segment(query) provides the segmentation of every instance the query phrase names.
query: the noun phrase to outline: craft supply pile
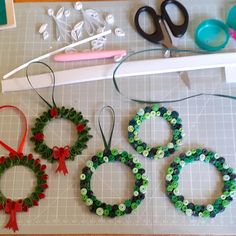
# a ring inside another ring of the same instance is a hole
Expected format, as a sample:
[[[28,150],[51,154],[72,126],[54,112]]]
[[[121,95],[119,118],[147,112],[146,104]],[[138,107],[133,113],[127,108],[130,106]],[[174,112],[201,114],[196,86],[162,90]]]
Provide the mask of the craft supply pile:
[[[165,190],[166,196],[177,210],[190,217],[213,218],[228,209],[236,195],[236,171],[227,163],[227,159],[214,151],[200,145],[187,151],[182,149],[185,135],[184,123],[179,112],[161,104],[180,102],[185,100],[202,96],[212,96],[216,99],[230,99],[235,103],[236,97],[228,94],[208,93],[200,93],[170,100],[154,101],[128,97],[121,89],[117,81],[123,66],[129,65],[126,61],[136,55],[148,51],[161,51],[164,58],[158,60],[178,60],[178,54],[184,52],[202,54],[207,57],[204,53],[220,50],[227,46],[231,36],[233,41],[235,39],[236,25],[235,17],[236,13],[236,6],[232,6],[224,22],[214,19],[208,19],[202,22],[196,29],[194,39],[198,47],[205,51],[196,51],[196,49],[181,49],[174,42],[173,37],[181,39],[187,31],[191,21],[188,11],[180,1],[166,0],[159,5],[160,11],[149,6],[142,6],[136,12],[133,18],[133,26],[137,32],[137,37],[141,37],[150,42],[160,46],[154,49],[144,49],[139,52],[130,53],[126,58],[127,50],[122,49],[112,50],[105,50],[107,42],[111,33],[122,40],[128,40],[127,35],[121,27],[116,25],[116,20],[113,14],[85,7],[81,2],[77,2],[66,8],[62,6],[58,9],[48,8],[45,13],[54,24],[42,22],[37,31],[43,41],[52,40],[65,43],[66,46],[33,59],[6,74],[2,80],[3,91],[7,82],[32,90],[44,103],[35,105],[45,105],[45,111],[37,115],[36,119],[28,124],[29,117],[25,115],[24,109],[8,104],[0,106],[0,111],[8,109],[14,110],[22,119],[22,134],[18,149],[16,150],[0,139],[0,144],[9,154],[1,155],[0,162],[0,173],[1,177],[9,168],[16,166],[22,166],[32,170],[36,177],[36,183],[33,191],[23,199],[10,199],[0,191],[0,209],[8,215],[9,219],[5,227],[14,231],[18,231],[17,216],[23,212],[28,212],[32,207],[40,205],[47,196],[47,187],[49,189],[47,169],[54,169],[56,173],[63,176],[70,175],[70,171],[66,164],[80,157],[93,141],[91,133],[91,122],[77,108],[64,106],[63,102],[56,101],[54,94],[57,87],[60,74],[55,73],[51,66],[41,60],[52,56],[56,63],[97,59],[107,59],[112,58],[112,71],[108,77],[112,80],[117,97],[133,102],[141,104],[138,111],[125,121],[127,125],[125,137],[132,148],[132,153],[112,145],[112,139],[115,129],[116,109],[109,105],[99,108],[97,122],[104,146],[104,150],[99,150],[88,158],[85,164],[80,169],[80,196],[73,196],[84,203],[91,212],[101,217],[119,217],[131,214],[137,208],[141,208],[148,190],[151,186],[149,176],[150,170],[142,166],[140,159],[144,158],[153,163],[165,158],[172,160],[165,170],[165,179],[161,180],[165,182]],[[214,200],[205,205],[193,202],[185,198],[179,190],[179,177],[185,166],[197,161],[214,166],[220,174],[223,184],[220,195],[215,196]],[[99,167],[114,162],[118,162],[129,167],[134,177],[134,184],[131,197],[112,205],[101,200],[95,196],[91,182],[94,174]],[[76,139],[72,145],[59,146],[55,143],[52,147],[45,142],[45,128],[49,123],[60,119],[72,123],[76,134]],[[152,146],[140,137],[140,128],[144,121],[156,118],[163,119],[168,125],[171,132],[171,138],[166,144]],[[51,99],[38,91],[37,76],[30,74],[29,69],[37,65],[45,68],[50,72],[44,75],[50,83],[41,87],[50,87]],[[175,24],[167,10],[168,5],[173,5],[178,8],[183,18],[182,24]],[[180,70],[176,67],[177,76],[188,90],[191,91],[191,78],[185,69]],[[154,25],[154,32],[148,34],[142,27],[143,13],[150,15]],[[27,138],[31,141],[34,147],[30,154],[25,154],[23,148]],[[13,74],[25,69],[25,78],[9,79]],[[111,120],[111,125],[102,124],[101,119],[106,112]],[[87,51],[77,52],[76,46],[89,43]],[[0,19],[0,24],[7,24],[7,17],[5,12]],[[79,15],[77,22],[71,23],[70,18],[72,14]],[[38,154],[47,165],[43,164],[41,160],[33,157],[34,152]],[[222,62],[214,62],[215,67],[220,67]],[[0,13],[6,8],[3,3],[0,7]],[[104,134],[104,130],[110,130],[108,137]],[[232,67],[231,61],[224,62]],[[201,69],[205,65],[201,65],[195,69]],[[14,81],[22,81],[21,85]],[[53,30],[48,28],[53,25]],[[49,32],[55,32],[54,36]],[[78,168],[75,164],[72,168]]]

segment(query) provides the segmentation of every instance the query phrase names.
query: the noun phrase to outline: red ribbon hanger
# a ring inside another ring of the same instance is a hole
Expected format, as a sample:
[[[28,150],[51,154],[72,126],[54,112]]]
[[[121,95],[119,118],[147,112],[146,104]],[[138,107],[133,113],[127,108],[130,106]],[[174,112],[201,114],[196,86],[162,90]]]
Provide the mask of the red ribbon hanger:
[[[18,148],[17,151],[16,151],[8,145],[5,143],[0,139],[0,145],[6,149],[6,150],[10,152],[10,154],[16,155],[18,156],[22,154],[23,149],[25,142],[28,129],[27,120],[23,112],[18,108],[14,106],[8,105],[4,105],[6,106],[0,106],[0,111],[1,109],[5,109],[9,108],[14,109],[19,112],[23,119],[24,127],[25,127],[24,130],[23,135],[22,137]]]
[[[5,206],[5,213],[10,215],[8,222],[5,227],[6,228],[12,229],[14,232],[19,229],[18,228],[17,222],[16,213],[19,212],[23,211],[22,204],[22,200],[14,201],[7,199]],[[18,112],[19,112],[23,119],[24,127],[24,131],[18,148],[17,151],[16,151],[8,145],[1,140],[0,141],[0,145],[10,152],[10,155],[15,155],[19,157],[19,159],[22,155],[22,153],[26,138],[28,128],[27,124],[27,120],[24,114],[21,110],[14,106],[8,105],[4,105],[6,106],[0,106],[0,110],[3,109],[8,109],[6,108],[14,109]]]

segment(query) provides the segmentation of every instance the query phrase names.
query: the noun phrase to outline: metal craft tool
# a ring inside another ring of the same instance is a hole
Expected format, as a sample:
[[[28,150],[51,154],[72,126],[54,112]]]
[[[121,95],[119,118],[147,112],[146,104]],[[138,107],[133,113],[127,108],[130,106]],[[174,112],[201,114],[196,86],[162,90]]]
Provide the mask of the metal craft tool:
[[[189,21],[189,17],[188,13],[186,9],[180,2],[173,0],[166,0],[161,4],[160,11],[161,14],[157,14],[157,13],[152,7],[148,6],[144,6],[138,9],[136,13],[134,21],[135,21],[135,25],[138,32],[141,36],[152,43],[159,44],[168,49],[175,48],[172,42],[170,34],[167,28],[168,27],[173,36],[179,38],[183,36],[187,30],[188,25]],[[150,34],[150,33],[145,32],[140,24],[139,20],[142,13],[147,13],[151,18],[154,25],[154,32]],[[172,4],[178,8],[182,15],[184,20],[182,24],[178,25],[173,23],[171,17],[167,11],[167,7]],[[185,72],[179,72],[180,77],[187,87],[190,88],[190,82],[188,76]],[[166,57],[171,56],[176,56],[175,53],[169,53],[165,55]]]

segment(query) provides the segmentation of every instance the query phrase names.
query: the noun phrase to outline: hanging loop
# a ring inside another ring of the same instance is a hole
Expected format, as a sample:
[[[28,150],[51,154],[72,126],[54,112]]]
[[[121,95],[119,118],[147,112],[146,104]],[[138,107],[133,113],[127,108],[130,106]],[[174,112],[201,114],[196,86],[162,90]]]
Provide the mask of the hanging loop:
[[[55,82],[55,75],[53,69],[47,64],[43,62],[39,61],[36,61],[31,63],[27,66],[26,71],[26,77],[29,83],[32,88],[38,95],[49,107],[50,108],[57,107],[54,99]],[[34,88],[29,78],[29,74],[28,72],[30,65],[32,65],[33,64],[41,64],[47,67],[50,71],[52,75],[53,80],[52,95],[52,101],[53,105],[50,104],[45,98],[41,96],[39,92]]]
[[[111,142],[113,134],[115,123],[115,112],[113,108],[112,107],[108,105],[109,106],[105,106],[100,110],[98,119],[98,123],[99,127],[102,137],[104,145],[105,151],[109,151],[111,147]],[[107,109],[110,110],[111,114],[112,122],[111,126],[110,133],[108,140],[108,143],[107,140],[104,134],[103,130],[101,126],[101,113],[105,110]]]
[[[1,109],[5,109],[9,108],[14,109],[18,112],[19,112],[23,119],[24,129],[24,131],[18,148],[17,151],[16,151],[5,143],[0,139],[0,145],[3,147],[12,154],[14,155],[18,155],[22,153],[25,142],[28,129],[27,120],[23,112],[18,108],[14,106],[8,105],[4,105],[6,106],[0,106],[0,111]]]
[[[208,93],[200,93],[196,94],[186,97],[175,99],[166,100],[150,101],[143,100],[139,99],[131,98],[126,95],[122,92],[121,91],[117,82],[117,78],[116,77],[118,69],[122,66],[124,62],[125,62],[132,57],[136,55],[148,52],[159,51],[163,51],[167,49],[161,48],[153,48],[151,49],[147,49],[134,52],[127,56],[122,59],[118,64],[113,71],[113,75],[112,77],[114,86],[117,92],[122,96],[131,101],[143,104],[147,104],[166,103],[172,103],[181,102],[189,99],[198,97],[203,96],[213,96],[218,97],[231,99],[236,100],[236,96],[224,94]],[[206,53],[201,51],[188,50],[172,48],[168,49],[168,50],[172,52],[176,52],[181,53],[179,52],[186,53],[184,52],[193,53],[198,53],[196,54],[202,53]]]

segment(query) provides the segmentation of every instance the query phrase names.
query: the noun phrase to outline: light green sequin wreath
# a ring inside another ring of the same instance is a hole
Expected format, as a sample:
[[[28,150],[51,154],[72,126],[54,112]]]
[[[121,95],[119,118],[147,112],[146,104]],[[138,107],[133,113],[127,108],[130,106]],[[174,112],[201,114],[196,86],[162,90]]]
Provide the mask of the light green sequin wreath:
[[[170,156],[172,154],[182,145],[182,141],[184,134],[182,126],[182,120],[179,116],[178,112],[169,110],[164,107],[160,107],[156,104],[152,106],[152,107],[148,106],[144,109],[140,109],[133,119],[130,120],[128,128],[128,140],[132,147],[140,154],[151,159],[159,159]],[[157,145],[159,146],[153,147],[149,146],[148,144],[142,141],[138,135],[140,126],[144,120],[148,120],[154,117],[161,117],[165,119],[170,125],[172,132],[172,140],[167,144],[163,146]]]
[[[205,149],[195,149],[184,153],[177,157],[176,156],[168,169],[167,168],[166,183],[166,189],[167,195],[176,208],[184,213],[189,216],[197,216],[207,218],[211,217],[211,218],[215,217],[218,213],[222,212],[228,207],[230,203],[236,195],[236,175],[233,169],[226,163],[224,158],[213,152]],[[214,165],[221,174],[224,182],[224,184],[221,196],[215,199],[211,204],[205,205],[201,205],[192,203],[187,200],[179,193],[178,186],[179,176],[180,172],[185,165],[195,161],[200,161]]]

